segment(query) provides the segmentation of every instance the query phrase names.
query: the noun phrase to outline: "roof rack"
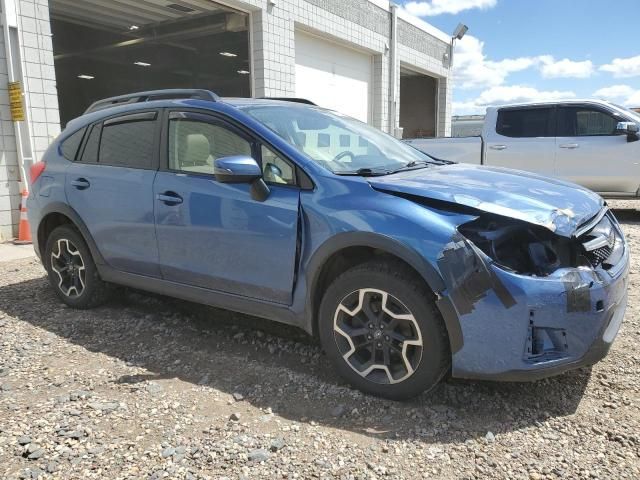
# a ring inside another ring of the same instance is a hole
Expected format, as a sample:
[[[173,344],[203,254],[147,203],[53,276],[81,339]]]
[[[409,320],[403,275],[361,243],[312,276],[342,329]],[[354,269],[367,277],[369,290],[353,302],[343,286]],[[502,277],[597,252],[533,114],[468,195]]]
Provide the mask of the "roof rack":
[[[285,101],[304,104],[312,105],[316,106],[316,104],[308,99],[296,97],[261,97],[261,99],[270,100],[274,100]]]
[[[112,97],[96,101],[84,112],[86,114],[105,109],[114,106],[146,102],[154,100],[181,99],[196,99],[216,102],[220,100],[220,97],[212,91],[199,89],[166,89],[164,90],[159,90],[140,92],[124,95]]]

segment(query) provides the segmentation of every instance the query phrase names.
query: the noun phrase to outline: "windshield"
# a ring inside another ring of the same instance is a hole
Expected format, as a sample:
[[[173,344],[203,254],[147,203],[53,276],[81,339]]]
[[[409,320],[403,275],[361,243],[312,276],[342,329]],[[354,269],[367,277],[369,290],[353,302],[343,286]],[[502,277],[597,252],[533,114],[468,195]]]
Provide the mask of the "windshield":
[[[336,174],[387,174],[404,168],[423,167],[425,163],[436,163],[434,159],[369,125],[338,113],[314,107],[278,105],[244,106],[244,111],[272,130],[315,162]]]

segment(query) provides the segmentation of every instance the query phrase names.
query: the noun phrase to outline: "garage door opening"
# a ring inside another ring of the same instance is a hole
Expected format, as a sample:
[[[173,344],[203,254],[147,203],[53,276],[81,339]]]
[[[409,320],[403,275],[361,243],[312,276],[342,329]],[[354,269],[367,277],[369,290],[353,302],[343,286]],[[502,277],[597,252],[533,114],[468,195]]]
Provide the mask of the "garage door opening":
[[[405,68],[401,68],[400,77],[400,102],[399,123],[403,131],[403,138],[413,138],[436,137],[437,96],[437,79]]]
[[[138,91],[171,88],[197,88],[210,89],[223,96],[251,96],[248,15],[207,0],[175,0],[164,2],[153,0],[50,0],[50,8],[54,55],[61,120],[63,125],[83,112],[93,102],[98,99]]]

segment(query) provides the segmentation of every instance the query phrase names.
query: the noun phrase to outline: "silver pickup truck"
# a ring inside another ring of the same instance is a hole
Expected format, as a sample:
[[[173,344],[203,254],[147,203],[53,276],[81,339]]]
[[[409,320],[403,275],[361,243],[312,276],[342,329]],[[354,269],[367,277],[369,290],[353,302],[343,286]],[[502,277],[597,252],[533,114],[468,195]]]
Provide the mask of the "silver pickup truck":
[[[520,104],[488,108],[481,136],[457,138],[417,139],[406,140],[409,144],[436,158],[449,161],[513,168],[556,177],[582,185],[608,198],[621,198],[640,197],[640,114],[608,102],[597,100],[570,100],[557,102]]]

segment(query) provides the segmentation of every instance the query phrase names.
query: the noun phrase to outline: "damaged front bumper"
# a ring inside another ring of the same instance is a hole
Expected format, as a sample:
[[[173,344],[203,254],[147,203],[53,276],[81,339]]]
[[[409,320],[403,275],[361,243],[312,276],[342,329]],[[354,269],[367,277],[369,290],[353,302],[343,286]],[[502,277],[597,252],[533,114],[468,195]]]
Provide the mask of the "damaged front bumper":
[[[512,273],[496,266],[469,242],[459,239],[458,248],[449,249],[449,254],[457,259],[442,257],[439,265],[449,289],[442,301],[450,302],[455,309],[460,327],[461,339],[459,348],[454,350],[452,358],[452,377],[461,378],[519,381],[533,380],[561,373],[567,370],[596,363],[606,355],[619,329],[626,309],[629,256],[627,247],[618,263],[610,269],[581,267],[560,269],[548,276],[540,277]],[[466,272],[451,271],[453,265]]]

